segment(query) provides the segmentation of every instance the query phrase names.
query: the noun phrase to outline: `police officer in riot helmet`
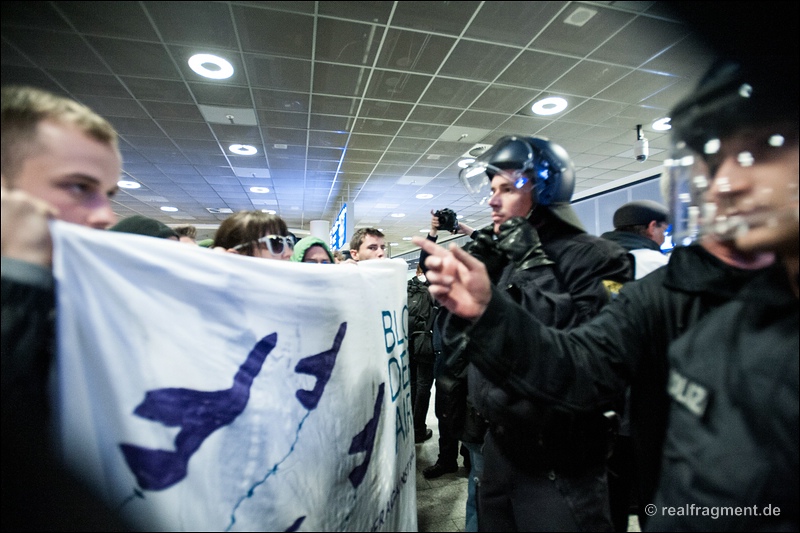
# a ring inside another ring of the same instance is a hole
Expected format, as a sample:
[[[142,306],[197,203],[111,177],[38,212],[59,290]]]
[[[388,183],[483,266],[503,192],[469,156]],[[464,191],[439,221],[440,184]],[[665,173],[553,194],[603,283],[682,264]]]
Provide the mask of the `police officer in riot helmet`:
[[[568,281],[570,292],[583,319],[594,315],[607,300],[608,292],[603,284],[574,284],[586,271],[597,273],[602,280],[630,279],[632,268],[627,259],[621,256],[622,248],[608,243],[588,234],[569,203],[575,188],[575,171],[568,154],[562,146],[542,137],[508,136],[500,139],[488,150],[460,172],[460,180],[470,194],[479,204],[487,204],[492,210],[493,241],[501,241],[527,223],[535,228],[528,254],[532,255],[536,247],[531,244],[540,241],[543,249],[549,259],[554,261],[567,251],[581,249],[590,255],[582,259],[593,268],[558,266],[561,271],[574,273],[575,279],[561,278]]]
[[[611,298],[604,281],[626,282],[632,278],[632,268],[625,250],[616,244],[587,234],[569,204],[575,185],[575,170],[564,148],[542,137],[504,136],[460,173],[461,182],[476,201],[491,208],[492,224],[476,232],[464,249],[485,264],[494,287],[551,327],[569,329],[593,317]],[[449,312],[442,312],[436,324],[443,332],[445,358],[453,372],[466,371],[469,403],[490,423],[483,447],[483,469],[478,497],[480,530],[611,530],[605,470],[614,418],[603,415],[615,407],[613,401],[581,414],[554,411],[537,399],[507,388],[504,381],[467,363],[469,356],[447,341],[458,328],[459,320],[448,320]],[[502,342],[498,339],[482,339],[487,343]],[[423,251],[420,259],[423,265],[428,253]]]

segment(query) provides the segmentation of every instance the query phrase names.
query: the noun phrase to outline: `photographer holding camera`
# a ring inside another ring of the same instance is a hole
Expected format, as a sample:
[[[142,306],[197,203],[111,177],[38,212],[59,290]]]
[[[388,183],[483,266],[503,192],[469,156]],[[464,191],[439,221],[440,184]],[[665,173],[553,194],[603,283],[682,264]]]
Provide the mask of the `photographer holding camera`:
[[[475,230],[466,224],[459,222],[457,214],[452,210],[448,208],[435,211],[431,211],[432,216],[431,225],[431,230],[428,235],[428,239],[437,242],[438,230],[448,231],[452,234],[460,234],[469,235],[472,239]]]
[[[473,530],[474,511],[470,509],[476,493],[474,485],[479,484],[478,515],[481,531],[566,530],[613,530],[609,512],[606,466],[614,418],[605,415],[617,406],[613,401],[575,414],[553,409],[540,398],[520,395],[509,389],[500,377],[484,373],[468,361],[462,336],[451,334],[469,327],[469,322],[445,310],[450,302],[435,293],[442,305],[434,328],[441,333],[445,376],[466,376],[469,404],[489,422],[483,446],[462,435],[470,450],[474,472],[469,475],[466,531]],[[504,136],[459,175],[463,185],[476,200],[491,207],[492,225],[471,233],[472,239],[463,249],[484,263],[492,284],[539,320],[558,329],[569,329],[592,318],[611,298],[604,281],[630,282],[634,272],[625,250],[615,243],[587,234],[569,204],[575,186],[574,168],[564,148],[541,137]],[[429,254],[423,248],[419,261],[423,265]],[[490,344],[502,339],[481,339]],[[465,418],[465,434],[471,418]]]
[[[423,474],[426,479],[434,479],[448,473],[455,473],[458,468],[459,441],[463,424],[466,398],[466,382],[458,376],[445,375],[446,367],[442,359],[442,351],[440,338],[434,322],[433,340],[434,358],[434,377],[436,384],[434,408],[439,430],[439,451],[437,462],[423,470]],[[473,235],[476,231],[465,224],[458,222],[456,213],[449,208],[431,212],[431,228],[426,239],[437,243],[439,230],[446,230],[454,234],[458,233]],[[419,265],[424,270],[424,260],[427,255],[421,255]],[[469,465],[469,459],[465,454],[465,466]]]

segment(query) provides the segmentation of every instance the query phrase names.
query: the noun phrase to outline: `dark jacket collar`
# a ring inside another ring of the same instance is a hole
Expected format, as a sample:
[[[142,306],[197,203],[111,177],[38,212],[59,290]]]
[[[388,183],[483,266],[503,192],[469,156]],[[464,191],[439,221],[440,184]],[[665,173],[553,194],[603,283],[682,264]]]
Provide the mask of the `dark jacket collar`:
[[[720,260],[699,245],[676,247],[671,254],[663,284],[668,288],[690,293],[707,293],[729,298],[737,294],[743,285],[767,269],[751,270],[740,269],[729,265]]]
[[[618,231],[616,230],[603,233],[600,237],[609,240],[618,244],[628,251],[639,249],[650,249],[658,251],[661,251],[659,245],[651,239],[637,234],[625,231]]]

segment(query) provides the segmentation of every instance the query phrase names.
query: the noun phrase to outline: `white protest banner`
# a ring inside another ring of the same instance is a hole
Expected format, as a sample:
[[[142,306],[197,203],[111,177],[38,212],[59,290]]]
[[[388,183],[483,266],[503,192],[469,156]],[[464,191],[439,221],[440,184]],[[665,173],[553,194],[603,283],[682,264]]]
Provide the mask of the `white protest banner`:
[[[58,309],[57,401],[58,429],[66,460],[117,509],[144,529],[182,531],[417,531],[414,445],[406,341],[406,264],[400,260],[375,260],[353,265],[318,265],[258,259],[213,251],[155,238],[89,229],[62,222],[52,222]]]

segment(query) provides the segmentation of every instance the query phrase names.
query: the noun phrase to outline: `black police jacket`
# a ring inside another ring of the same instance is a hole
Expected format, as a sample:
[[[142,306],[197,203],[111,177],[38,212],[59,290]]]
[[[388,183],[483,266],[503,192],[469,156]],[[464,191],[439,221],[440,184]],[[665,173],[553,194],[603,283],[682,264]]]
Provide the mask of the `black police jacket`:
[[[592,320],[567,331],[545,326],[498,287],[492,287],[492,299],[482,317],[473,324],[451,315],[443,331],[443,343],[452,350],[461,349],[485,377],[508,394],[579,415],[596,411],[597,407],[616,400],[630,382],[631,388],[631,428],[641,485],[642,505],[652,501],[660,467],[669,401],[666,390],[668,368],[667,349],[670,343],[682,335],[710,311],[733,298],[757,273],[727,266],[698,245],[674,249],[669,265],[640,280],[626,283],[617,297]]]
[[[798,460],[800,453],[800,380],[798,326],[800,321],[798,299],[793,295],[786,272],[779,264],[756,277],[732,300],[703,319],[698,325],[671,345],[669,352],[670,372],[667,389],[671,402],[661,477],[655,501],[657,512],[647,523],[654,531],[797,531],[800,526],[798,504],[800,500]],[[683,512],[663,513],[664,506],[680,507]]]
[[[585,321],[610,300],[602,280],[627,281],[630,275],[630,264],[625,250],[614,244],[550,221],[546,233],[548,240],[544,241],[528,220],[517,218],[504,223],[495,239],[489,227],[481,232],[466,250],[483,260],[496,287],[545,325],[561,329],[570,328]],[[507,457],[522,468],[536,472],[556,468],[560,470],[579,470],[605,460],[609,444],[609,423],[603,413],[613,406],[597,404],[591,412],[578,414],[557,409],[531,398],[517,395],[505,389],[502,384],[486,379],[478,368],[470,367],[467,380],[470,398],[477,411],[488,420],[496,443]]]

